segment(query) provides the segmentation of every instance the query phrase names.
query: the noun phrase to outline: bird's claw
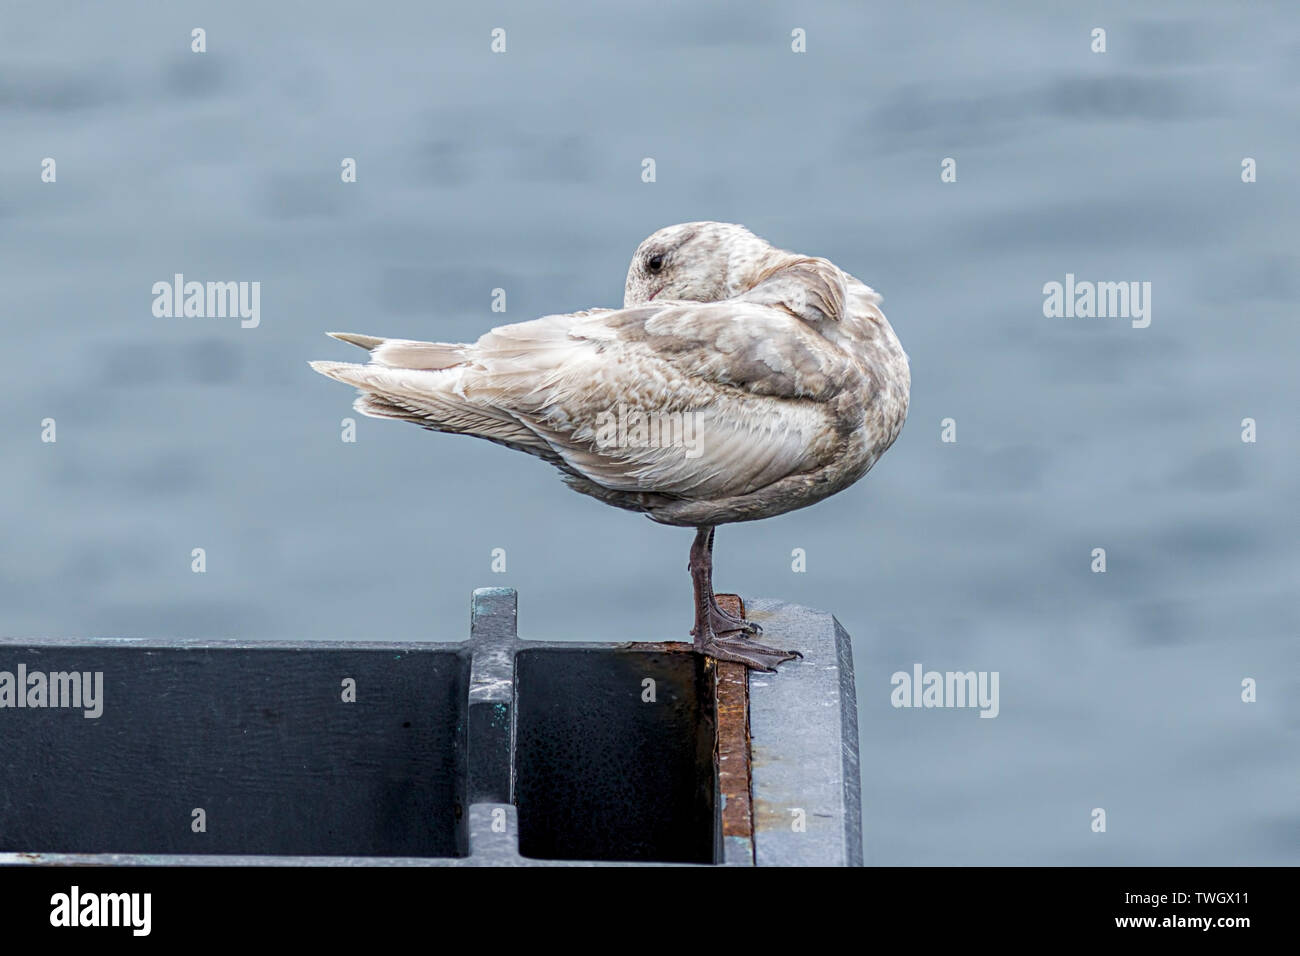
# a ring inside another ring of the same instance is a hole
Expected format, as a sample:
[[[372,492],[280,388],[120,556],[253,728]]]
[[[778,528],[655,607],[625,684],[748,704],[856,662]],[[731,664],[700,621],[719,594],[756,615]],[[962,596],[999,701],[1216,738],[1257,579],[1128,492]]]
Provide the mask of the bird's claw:
[[[697,652],[721,661],[740,663],[751,669],[773,672],[779,664],[804,657],[800,652],[777,649],[749,639],[741,628],[716,633],[709,631],[702,638],[697,635],[695,639],[695,648]]]
[[[739,631],[753,637],[760,637],[763,631],[760,625],[732,615],[716,605],[708,609],[708,623],[713,632],[720,635],[728,632]]]

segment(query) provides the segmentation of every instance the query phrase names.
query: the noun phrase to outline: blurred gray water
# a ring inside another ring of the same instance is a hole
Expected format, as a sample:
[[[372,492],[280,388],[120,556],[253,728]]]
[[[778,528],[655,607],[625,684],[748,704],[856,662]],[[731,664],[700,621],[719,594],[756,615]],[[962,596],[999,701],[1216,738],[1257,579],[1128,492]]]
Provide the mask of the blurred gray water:
[[[339,441],[352,392],[309,371],[307,359],[360,357],[321,333],[336,329],[412,338],[471,340],[496,323],[621,301],[627,263],[639,240],[660,226],[698,218],[742,222],[780,246],[827,257],[876,287],[913,364],[911,419],[896,446],[860,485],[811,509],[718,532],[717,587],[831,609],[855,637],[868,861],[881,864],[1262,864],[1300,861],[1297,363],[1300,17],[1294,4],[901,5],[809,4],[440,5],[9,3],[0,30],[0,247],[6,379],[0,429],[0,629],[7,634],[461,639],[474,586],[518,587],[523,636],[553,639],[688,638],[690,535],[572,494],[543,463],[488,444],[361,418],[355,445]],[[891,673],[925,668],[1000,672],[1001,716],[890,707]],[[1152,282],[1153,322],[1044,318],[1042,285],[1066,276]],[[261,321],[153,317],[151,285],[179,272],[191,279],[261,281]],[[358,183],[340,183],[341,158],[357,158]],[[41,158],[57,159],[57,184],[39,181]],[[507,289],[508,314],[490,312],[492,288]],[[1090,572],[1092,548],[1107,548],[1108,573]],[[958,182],[940,183],[942,158],[958,160]],[[194,26],[206,28],[208,53],[189,52]],[[495,26],[507,28],[507,53],[488,51]],[[1258,420],[1258,443],[1240,441],[1242,418]],[[207,573],[190,573],[193,547],[207,549]],[[1090,832],[1091,808],[1107,810],[1107,833]],[[1258,680],[1258,703],[1240,702],[1244,677]],[[1108,53],[1089,51],[1095,26],[1107,29]],[[807,30],[807,54],[790,52],[792,28]],[[508,573],[491,573],[491,549],[506,549]],[[656,159],[657,183],[640,182],[642,157]],[[1239,178],[1245,156],[1258,161],[1258,183]],[[957,419],[957,443],[939,441],[945,417]],[[39,440],[45,417],[57,420],[57,444]],[[807,573],[791,572],[792,549],[806,549]]]

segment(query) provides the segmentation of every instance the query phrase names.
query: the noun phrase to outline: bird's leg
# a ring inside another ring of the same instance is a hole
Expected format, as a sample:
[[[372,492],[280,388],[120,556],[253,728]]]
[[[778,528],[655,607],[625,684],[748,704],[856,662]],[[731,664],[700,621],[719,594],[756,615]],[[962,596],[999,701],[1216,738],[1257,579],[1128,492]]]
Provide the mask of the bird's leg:
[[[752,669],[774,670],[780,663],[802,657],[798,652],[781,650],[761,644],[748,638],[745,634],[758,632],[745,627],[745,622],[723,611],[717,606],[712,587],[712,554],[713,528],[708,526],[699,527],[690,554],[689,570],[692,578],[695,602],[695,625],[693,631],[695,651],[718,660],[740,663]]]
[[[710,578],[708,582],[709,622],[715,633],[740,630],[754,637],[762,636],[762,626],[738,617],[725,610],[717,603],[711,582],[712,557],[715,528],[709,527],[705,548],[710,570]]]

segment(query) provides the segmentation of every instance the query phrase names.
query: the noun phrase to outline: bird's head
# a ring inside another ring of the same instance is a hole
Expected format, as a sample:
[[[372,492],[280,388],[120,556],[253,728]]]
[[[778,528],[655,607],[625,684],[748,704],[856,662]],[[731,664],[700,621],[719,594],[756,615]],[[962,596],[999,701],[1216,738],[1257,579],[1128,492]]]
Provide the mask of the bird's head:
[[[641,243],[631,261],[625,287],[624,308],[656,301],[682,300],[707,302],[720,301],[747,291],[754,283],[772,257],[781,254],[768,243],[740,225],[707,221],[679,224],[660,229]]]

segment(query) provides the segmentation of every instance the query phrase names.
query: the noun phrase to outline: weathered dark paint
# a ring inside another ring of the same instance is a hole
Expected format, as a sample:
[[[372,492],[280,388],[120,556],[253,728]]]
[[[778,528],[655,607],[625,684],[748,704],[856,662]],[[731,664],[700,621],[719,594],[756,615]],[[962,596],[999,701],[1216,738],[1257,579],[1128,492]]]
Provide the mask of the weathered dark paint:
[[[564,865],[666,862],[713,864],[861,863],[862,855],[850,641],[830,614],[759,600],[749,614],[806,655],[775,679],[750,686],[744,667],[702,660],[687,643],[545,643],[518,640],[514,591],[482,588],[474,593],[471,641],[458,643],[294,642],[105,639],[33,641],[0,637],[0,669],[105,671],[105,712],[97,721],[71,710],[0,710],[0,864],[157,865]],[[811,809],[815,827],[792,839],[785,816],[791,799]],[[208,812],[207,834],[192,833],[189,812],[198,805]],[[340,701],[342,677],[358,680],[357,703]],[[656,678],[656,703],[641,700],[644,678]],[[745,607],[718,596],[728,609],[744,616]]]
[[[681,644],[682,652],[639,650],[633,648],[613,654],[599,650],[524,649],[516,656],[517,717],[515,802],[519,813],[521,855],[537,858],[711,863],[715,861],[714,724],[711,678],[704,660]],[[647,680],[654,680],[654,702],[643,700]]]
[[[229,647],[33,646],[0,645],[0,670],[11,670],[20,661],[43,671],[103,671],[103,716],[87,720],[79,709],[4,709],[0,717],[0,851],[115,853],[412,855],[453,856],[466,851],[464,744],[469,655],[462,649],[245,649]],[[356,703],[341,701],[344,677],[357,683]],[[206,833],[192,831],[194,808],[206,811]]]

